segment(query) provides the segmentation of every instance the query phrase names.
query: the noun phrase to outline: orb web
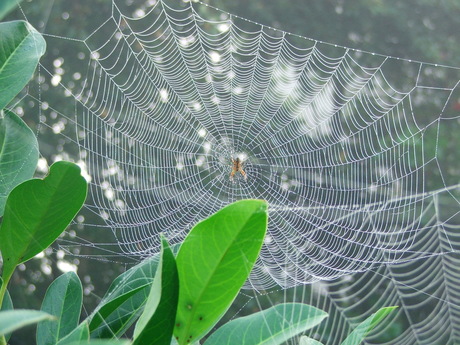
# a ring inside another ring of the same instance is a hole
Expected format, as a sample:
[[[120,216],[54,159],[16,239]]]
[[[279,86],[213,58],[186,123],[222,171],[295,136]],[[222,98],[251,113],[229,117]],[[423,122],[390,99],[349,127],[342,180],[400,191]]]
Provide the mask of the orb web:
[[[87,71],[82,88],[75,96],[75,121],[78,128],[78,144],[91,178],[92,207],[114,232],[119,246],[127,254],[147,257],[158,250],[160,231],[173,243],[181,242],[192,226],[231,202],[246,198],[261,198],[269,203],[269,229],[260,258],[250,278],[250,285],[260,290],[277,285],[288,287],[367,270],[376,264],[401,262],[413,251],[420,258],[454,251],[449,235],[429,217],[436,213],[435,199],[441,195],[454,198],[457,184],[447,185],[437,152],[438,144],[425,139],[428,133],[441,132],[456,121],[445,108],[457,92],[459,69],[393,58],[340,47],[287,33],[220,12],[217,20],[204,19],[199,13],[200,4],[189,3],[186,7],[173,7],[165,2],[159,1],[136,17],[127,16],[113,2],[112,15],[86,39],[78,42],[87,53]],[[440,232],[450,244],[441,251],[417,246],[427,232]],[[240,158],[246,176],[238,172],[231,178],[232,159]]]

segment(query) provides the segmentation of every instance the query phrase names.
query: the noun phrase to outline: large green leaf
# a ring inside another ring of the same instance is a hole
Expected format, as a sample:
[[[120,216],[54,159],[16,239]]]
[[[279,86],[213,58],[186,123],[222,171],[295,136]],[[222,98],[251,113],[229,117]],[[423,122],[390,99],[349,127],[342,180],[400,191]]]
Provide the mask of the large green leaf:
[[[0,336],[4,335],[31,324],[37,323],[43,320],[51,320],[55,318],[53,316],[41,311],[31,310],[10,310],[0,312]]]
[[[229,205],[207,219],[197,224],[191,231],[181,246],[176,260],[179,274],[180,289],[178,309],[174,334],[180,345],[192,343],[201,338],[220,318],[228,308],[247,278],[257,258],[261,248],[267,227],[267,203],[261,200],[243,200]]]
[[[8,281],[17,265],[29,259],[45,249],[62,233],[82,206],[86,197],[87,187],[86,181],[80,174],[80,167],[70,162],[61,161],[51,165],[49,175],[44,179],[34,179],[24,182],[13,189],[7,199],[3,221],[0,228],[0,248],[3,258],[3,281]]]
[[[356,327],[349,335],[340,345],[358,345],[362,343],[366,335],[370,331],[377,325],[392,311],[398,307],[396,305],[391,307],[387,307],[379,309],[378,311],[370,316]]]
[[[24,21],[13,21],[11,22],[0,23],[0,109],[5,108],[8,103],[20,92],[29,81],[33,74],[40,58],[45,53],[46,43],[42,36],[28,23]]]
[[[286,304],[280,304],[263,311],[244,317],[233,320],[227,323],[215,331],[206,341],[203,345],[275,345],[284,343],[289,339],[319,324],[328,314],[323,311],[309,305],[298,303],[288,303]]]
[[[173,332],[177,306],[179,290],[179,284],[177,268],[174,256],[165,239],[162,239],[162,254],[150,293],[143,312],[138,321],[135,328],[133,345],[151,344],[160,345],[170,345]]]
[[[101,302],[89,318],[91,335],[94,338],[104,338],[122,335],[137,319],[141,315],[143,307],[146,303],[157,268],[159,260],[159,253],[133,267],[116,278],[111,285]],[[171,248],[173,252],[177,252],[180,246],[176,245]]]
[[[0,209],[0,217],[4,212],[4,208],[8,194],[18,184],[28,179],[32,178],[36,168],[39,154],[37,140],[34,134],[26,124],[15,114],[9,111],[0,111]]]
[[[58,341],[57,345],[66,345],[77,342],[89,341],[89,326],[87,321],[85,320],[69,334]]]
[[[79,321],[82,304],[83,292],[81,283],[77,275],[73,272],[69,272],[57,278],[48,288],[42,304],[41,310],[57,317],[57,322],[45,321],[40,322],[37,326],[37,345],[52,345],[56,344],[58,340],[64,337],[77,327]]]
[[[1,0],[0,3],[0,20],[2,19],[19,4],[22,0]]]

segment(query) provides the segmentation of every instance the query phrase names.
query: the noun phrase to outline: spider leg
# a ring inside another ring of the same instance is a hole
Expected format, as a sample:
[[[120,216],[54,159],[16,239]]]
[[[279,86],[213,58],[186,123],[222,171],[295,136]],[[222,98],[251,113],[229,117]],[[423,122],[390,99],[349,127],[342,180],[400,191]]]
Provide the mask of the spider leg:
[[[247,176],[244,170],[240,167],[238,171],[239,171],[244,178],[246,180],[247,180]]]

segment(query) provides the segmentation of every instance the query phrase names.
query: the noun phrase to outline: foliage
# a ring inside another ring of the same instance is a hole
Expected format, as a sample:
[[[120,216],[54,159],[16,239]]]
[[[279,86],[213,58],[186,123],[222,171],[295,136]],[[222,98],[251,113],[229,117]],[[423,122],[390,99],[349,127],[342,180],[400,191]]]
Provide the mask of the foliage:
[[[162,239],[162,249],[155,259],[151,259],[132,268],[118,279],[112,291],[117,297],[102,300],[101,314],[94,313],[77,326],[81,308],[81,284],[75,274],[69,273],[58,278],[47,291],[40,316],[48,319],[39,323],[37,337],[37,345],[58,344],[84,344],[88,341],[92,344],[112,344],[118,340],[110,338],[115,334],[119,337],[123,335],[127,328],[125,323],[117,324],[122,328],[118,329],[104,317],[115,315],[124,318],[123,306],[127,304],[138,305],[134,310],[143,309],[143,314],[137,313],[133,344],[170,344],[173,333],[179,345],[197,343],[217,322],[236,296],[235,287],[226,288],[237,280],[239,290],[249,275],[261,247],[267,225],[266,202],[258,200],[243,200],[230,205],[195,226],[184,241],[175,258],[165,239]],[[306,304],[291,303],[278,305],[263,311],[231,321],[218,329],[206,340],[205,344],[279,344],[317,325],[328,315],[324,312]],[[356,330],[352,333],[354,341],[369,331],[385,314],[381,313],[367,320],[365,325],[357,328],[361,334],[356,337]],[[8,332],[24,325],[24,318],[9,326]],[[113,332],[97,332],[97,325],[108,325]],[[100,320],[91,333],[89,325],[96,317]],[[148,286],[150,295],[143,294],[140,300],[138,293]],[[138,277],[138,284],[133,284],[133,277]],[[153,263],[156,269],[145,269]],[[54,316],[58,321],[48,321]],[[348,341],[347,345],[358,343]],[[31,319],[28,323],[39,319]],[[100,338],[98,342],[91,340]]]
[[[3,109],[29,81],[37,65],[40,58],[44,53],[46,45],[42,36],[29,24],[23,21],[15,21],[11,22],[0,23],[0,63],[0,168],[1,172],[0,183],[0,216],[3,215],[6,198],[10,191],[21,182],[32,177],[38,160],[38,143],[33,133],[21,119],[14,113]]]

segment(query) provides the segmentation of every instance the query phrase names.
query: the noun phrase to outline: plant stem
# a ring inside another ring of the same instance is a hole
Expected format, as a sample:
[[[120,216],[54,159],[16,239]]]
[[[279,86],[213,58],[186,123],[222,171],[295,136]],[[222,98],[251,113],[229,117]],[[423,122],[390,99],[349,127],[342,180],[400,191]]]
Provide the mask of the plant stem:
[[[0,288],[0,309],[1,309],[7,288],[8,283],[11,277],[10,275],[10,277],[6,277],[6,280],[5,277],[3,281],[0,280],[1,285]],[[0,344],[1,345],[2,345],[1,341]]]
[[[8,283],[11,277],[11,275],[8,277],[4,278],[4,279],[2,282],[0,279],[1,284],[0,289],[0,310],[3,303],[4,298],[7,290]],[[7,345],[5,336],[1,335],[3,336],[0,336],[0,345]]]

